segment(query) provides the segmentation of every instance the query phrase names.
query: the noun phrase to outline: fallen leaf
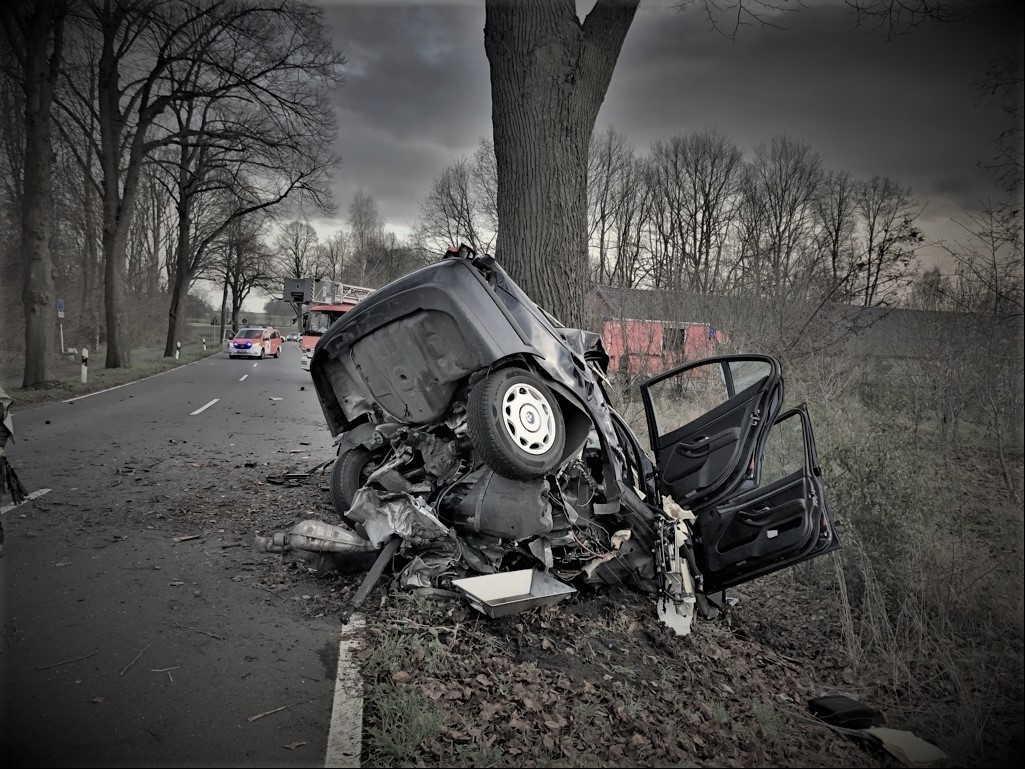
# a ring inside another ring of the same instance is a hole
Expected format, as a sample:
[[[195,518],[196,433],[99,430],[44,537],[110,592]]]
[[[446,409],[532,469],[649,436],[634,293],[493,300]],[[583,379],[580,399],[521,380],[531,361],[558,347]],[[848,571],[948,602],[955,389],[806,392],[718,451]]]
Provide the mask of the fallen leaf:
[[[405,671],[397,671],[392,674],[392,678],[394,682],[399,683],[405,683],[409,682],[412,678],[411,674]]]
[[[285,749],[294,750],[306,744],[306,741],[298,741],[284,745]]]

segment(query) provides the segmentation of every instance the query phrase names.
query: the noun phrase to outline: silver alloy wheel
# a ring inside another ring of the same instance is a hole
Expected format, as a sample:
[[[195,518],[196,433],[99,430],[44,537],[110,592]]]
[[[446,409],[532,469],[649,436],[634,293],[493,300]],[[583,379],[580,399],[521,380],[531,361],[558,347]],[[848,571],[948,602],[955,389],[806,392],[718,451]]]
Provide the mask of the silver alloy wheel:
[[[520,382],[512,385],[506,390],[502,400],[503,424],[507,433],[520,450],[532,455],[542,455],[551,448],[557,429],[552,405],[539,390],[528,384]]]

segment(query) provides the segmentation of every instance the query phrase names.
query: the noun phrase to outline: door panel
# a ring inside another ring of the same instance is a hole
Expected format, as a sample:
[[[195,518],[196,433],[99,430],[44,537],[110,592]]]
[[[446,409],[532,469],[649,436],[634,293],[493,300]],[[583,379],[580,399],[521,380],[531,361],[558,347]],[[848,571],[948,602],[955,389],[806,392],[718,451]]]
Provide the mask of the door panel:
[[[694,508],[711,503],[729,493],[741,482],[760,444],[766,425],[771,423],[782,399],[782,383],[778,362],[768,356],[746,355],[706,359],[677,368],[651,379],[641,387],[652,449],[656,458],[659,492],[670,496],[683,507]]]
[[[840,544],[827,510],[810,419],[804,404],[780,416],[774,423],[763,449],[756,456],[755,471],[749,485],[762,484],[696,510],[694,549],[704,592],[717,591],[837,549]]]

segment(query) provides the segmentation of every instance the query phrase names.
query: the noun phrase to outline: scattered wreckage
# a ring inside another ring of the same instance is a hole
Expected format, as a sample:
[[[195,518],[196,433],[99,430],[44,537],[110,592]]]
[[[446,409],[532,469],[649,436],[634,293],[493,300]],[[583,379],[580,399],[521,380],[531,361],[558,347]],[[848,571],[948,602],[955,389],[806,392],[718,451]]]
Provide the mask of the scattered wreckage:
[[[809,417],[803,405],[782,414],[783,382],[779,363],[769,355],[743,354],[698,360],[655,376],[640,386],[654,461],[648,458],[636,435],[608,401],[607,357],[598,334],[564,327],[525,295],[493,258],[464,247],[378,290],[341,318],[319,339],[310,372],[329,428],[339,447],[331,475],[331,494],[341,522],[304,521],[289,531],[258,539],[258,550],[292,553],[323,569],[378,555],[361,597],[392,560],[401,587],[456,589],[477,609],[494,617],[558,600],[580,588],[624,583],[658,597],[659,616],[680,634],[688,632],[695,605],[707,617],[719,611],[724,589],[836,549],[841,545],[828,513]]]

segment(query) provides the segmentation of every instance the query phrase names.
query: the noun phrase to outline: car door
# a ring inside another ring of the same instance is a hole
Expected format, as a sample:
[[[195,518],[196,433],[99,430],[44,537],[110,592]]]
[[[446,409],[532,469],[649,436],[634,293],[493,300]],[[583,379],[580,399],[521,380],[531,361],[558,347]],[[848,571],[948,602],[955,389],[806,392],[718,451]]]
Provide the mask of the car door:
[[[668,494],[681,506],[693,510],[730,492],[740,484],[751,463],[766,426],[772,423],[782,401],[783,385],[779,362],[770,356],[749,354],[704,359],[672,369],[648,380],[641,387],[651,447],[656,459],[657,482],[662,494]]]
[[[656,472],[659,490],[693,512],[691,553],[700,575],[697,580],[701,592],[712,593],[839,548],[840,542],[828,513],[810,418],[804,404],[781,415],[782,389],[778,363],[767,356],[735,356],[695,362],[657,377],[642,388],[649,428],[658,462]]]
[[[777,417],[767,433],[751,473],[735,492],[718,501],[709,502],[695,511],[693,548],[696,562],[702,574],[702,589],[707,592],[721,590],[838,549],[840,541],[829,512],[809,413],[804,403]]]

